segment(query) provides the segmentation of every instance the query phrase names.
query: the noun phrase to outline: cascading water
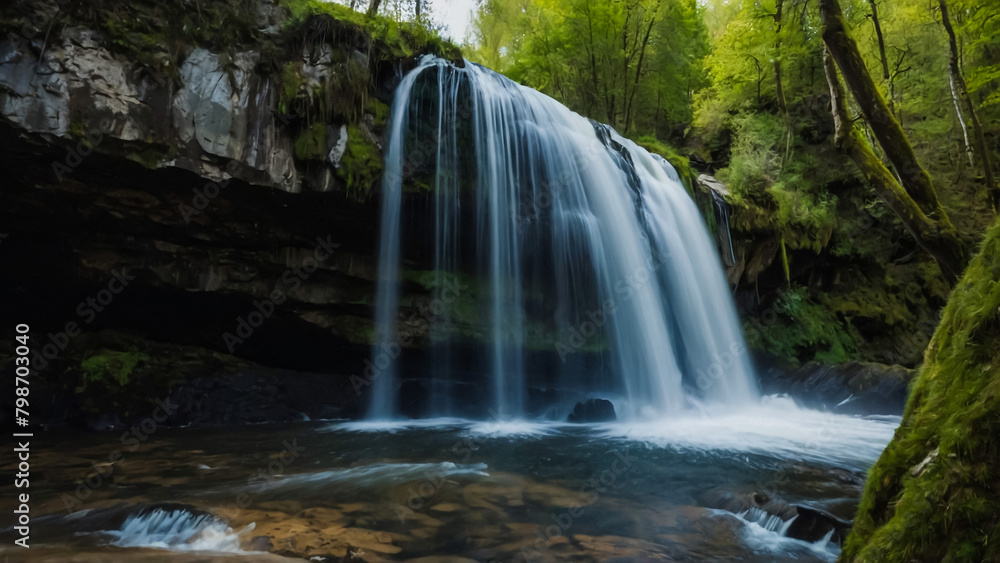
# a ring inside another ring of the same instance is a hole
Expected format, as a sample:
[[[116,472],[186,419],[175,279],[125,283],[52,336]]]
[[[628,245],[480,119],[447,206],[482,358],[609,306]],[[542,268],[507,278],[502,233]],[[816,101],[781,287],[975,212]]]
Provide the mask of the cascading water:
[[[392,110],[383,183],[374,365],[379,369],[373,382],[369,418],[391,418],[399,415],[399,356],[401,333],[400,285],[404,220],[431,222],[421,233],[433,234],[433,286],[441,303],[475,301],[476,313],[490,333],[470,337],[479,343],[472,352],[489,377],[489,409],[494,418],[514,418],[526,415],[528,387],[544,376],[551,388],[586,389],[614,398],[621,418],[665,416],[683,410],[687,398],[730,405],[754,401],[759,396],[743,339],[717,253],[699,213],[673,168],[662,158],[651,154],[607,127],[587,120],[546,96],[469,62],[460,68],[442,59],[427,57],[398,85]],[[447,391],[453,365],[470,353],[468,345],[457,351],[447,345],[458,333],[454,316],[443,306],[430,323],[429,333],[445,343],[434,348],[431,415],[452,415],[455,399]],[[525,358],[528,349],[553,349],[563,360],[558,374],[528,373]],[[446,277],[464,275],[486,286],[474,298],[448,294]],[[404,213],[404,183],[415,184],[422,173],[430,193],[409,214]],[[577,353],[601,358],[584,366],[565,360]]]

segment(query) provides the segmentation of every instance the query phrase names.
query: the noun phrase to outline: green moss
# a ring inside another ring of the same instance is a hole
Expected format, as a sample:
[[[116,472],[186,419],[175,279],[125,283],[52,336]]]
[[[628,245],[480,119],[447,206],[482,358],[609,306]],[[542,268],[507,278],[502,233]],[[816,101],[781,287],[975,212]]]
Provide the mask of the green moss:
[[[295,61],[287,62],[282,68],[281,77],[281,87],[278,108],[281,113],[288,114],[294,101],[297,97],[302,83],[301,71],[302,63]]]
[[[791,280],[790,275],[790,265],[786,246],[784,238],[780,238],[780,252],[781,254],[783,271],[786,283],[790,283]]]
[[[461,60],[461,51],[454,45],[442,39],[438,34],[421,23],[398,22],[386,17],[378,16],[371,17],[338,3],[318,0],[282,0],[281,4],[288,8],[292,16],[286,25],[292,27],[308,23],[315,18],[329,18],[336,22],[336,26],[331,25],[329,19],[325,25],[333,32],[335,27],[344,32],[356,32],[369,36],[379,47],[374,54],[378,56],[408,57],[423,53],[429,53],[453,60]]]
[[[375,126],[382,127],[387,123],[390,113],[390,109],[388,105],[374,98],[370,98],[368,106],[368,112],[373,116]]]
[[[302,161],[311,160],[324,160],[326,153],[326,125],[323,123],[314,123],[299,135],[295,142],[294,149],[295,158]]]
[[[370,140],[366,136],[358,126],[352,125],[348,127],[348,137],[345,151],[337,170],[338,176],[346,182],[348,194],[358,199],[366,199],[373,185],[381,176],[384,166],[384,162],[377,146]]]
[[[164,156],[162,152],[153,148],[147,148],[140,151],[131,152],[126,154],[126,158],[143,166],[148,169],[157,169]]]
[[[85,122],[76,121],[72,121],[69,126],[68,131],[71,137],[76,140],[81,140],[86,139],[87,135],[87,128]]]
[[[105,349],[98,350],[80,363],[80,368],[84,385],[96,384],[105,388],[120,388],[126,386],[133,371],[139,364],[148,360],[148,356],[133,348],[128,351],[117,351]]]
[[[911,394],[899,430],[869,474],[852,533],[846,541],[841,559],[847,561],[907,562],[912,561],[980,562],[1000,560],[1000,378],[1000,254],[1000,221],[989,230],[979,255],[971,262],[958,285],[953,290],[938,327],[925,354],[924,363]]]
[[[371,318],[349,315],[341,315],[329,319],[329,328],[336,334],[343,337],[353,343],[363,345],[374,345],[376,333],[374,324]]]
[[[695,176],[690,166],[690,160],[665,143],[651,136],[642,136],[634,142],[651,153],[656,154],[664,158],[674,167],[688,192],[693,194],[695,182]]]
[[[826,302],[831,310],[837,313],[853,317],[864,317],[870,319],[876,319],[890,326],[900,323],[911,323],[917,320],[912,310],[914,303],[908,299],[904,289],[894,290],[891,285],[870,285],[860,284],[851,287],[849,292],[832,292],[826,296]],[[917,291],[913,292],[914,298],[919,298],[921,294],[918,287]]]

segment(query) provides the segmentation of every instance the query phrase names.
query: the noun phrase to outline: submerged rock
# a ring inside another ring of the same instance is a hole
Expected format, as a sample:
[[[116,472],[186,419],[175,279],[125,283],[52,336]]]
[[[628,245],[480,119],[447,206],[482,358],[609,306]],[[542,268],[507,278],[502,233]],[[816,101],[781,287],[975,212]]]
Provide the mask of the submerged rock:
[[[793,372],[785,372],[775,369],[763,373],[761,381],[765,394],[786,393],[804,406],[847,414],[872,414],[901,415],[908,395],[908,387],[917,372],[902,366],[860,362],[853,362],[831,365],[809,362]]]
[[[609,400],[603,399],[590,399],[576,404],[572,413],[568,416],[567,421],[577,423],[602,422],[613,421],[617,419],[613,404]]]

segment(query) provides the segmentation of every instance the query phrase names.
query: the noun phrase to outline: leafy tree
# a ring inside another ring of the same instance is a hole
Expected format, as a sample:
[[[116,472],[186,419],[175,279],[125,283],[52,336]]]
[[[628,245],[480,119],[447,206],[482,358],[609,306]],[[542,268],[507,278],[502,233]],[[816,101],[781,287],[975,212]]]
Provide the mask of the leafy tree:
[[[676,131],[676,124],[691,120],[690,105],[693,93],[702,84],[699,63],[708,46],[704,23],[697,2],[689,0],[485,0],[480,5],[474,22],[475,34],[471,55],[478,61],[506,73],[512,78],[555,97],[574,110],[608,123],[624,132],[638,134]]]
[[[963,244],[938,198],[930,175],[919,163],[902,128],[892,114],[873,81],[855,42],[848,31],[838,0],[820,0],[820,11],[823,23],[823,38],[828,52],[825,67],[833,101],[834,118],[837,125],[837,142],[859,167],[866,178],[895,212],[924,249],[936,259],[946,277],[953,282],[959,279],[967,258]],[[874,156],[867,144],[853,130],[836,73],[832,67],[831,60],[835,61],[868,123],[898,175],[898,182]]]

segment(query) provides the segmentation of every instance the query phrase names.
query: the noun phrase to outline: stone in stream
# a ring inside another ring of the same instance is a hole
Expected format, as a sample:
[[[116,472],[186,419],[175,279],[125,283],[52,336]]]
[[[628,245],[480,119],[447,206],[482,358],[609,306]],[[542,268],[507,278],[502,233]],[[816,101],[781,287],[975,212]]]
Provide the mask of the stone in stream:
[[[765,394],[786,393],[804,407],[827,410],[843,414],[870,414],[901,415],[909,392],[909,384],[916,375],[916,371],[902,366],[860,362],[849,362],[833,365],[826,365],[810,361],[794,371],[789,372],[775,368],[762,370],[761,381]]]
[[[852,528],[852,523],[811,507],[795,504],[789,504],[777,499],[771,498],[763,492],[735,493],[728,491],[714,491],[705,496],[706,505],[741,515],[758,511],[780,518],[786,525],[792,520],[785,533],[786,537],[812,542],[820,541],[833,529],[833,533],[830,540],[840,545]],[[751,519],[744,515],[744,519]]]
[[[577,423],[602,422],[613,421],[617,419],[613,404],[609,400],[603,399],[590,399],[576,404],[572,413],[568,416],[567,421]]]

